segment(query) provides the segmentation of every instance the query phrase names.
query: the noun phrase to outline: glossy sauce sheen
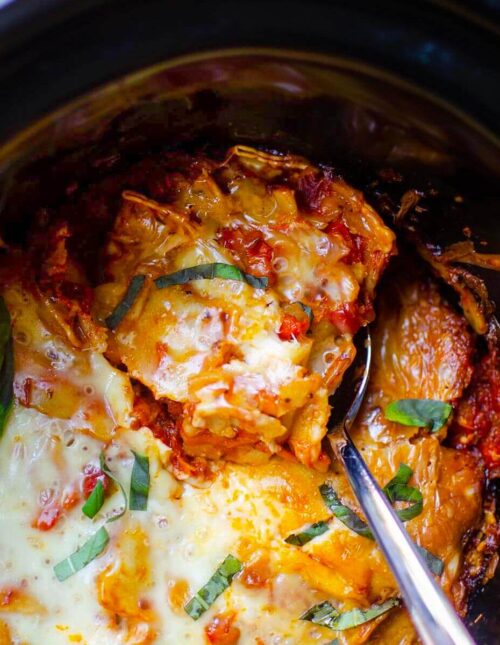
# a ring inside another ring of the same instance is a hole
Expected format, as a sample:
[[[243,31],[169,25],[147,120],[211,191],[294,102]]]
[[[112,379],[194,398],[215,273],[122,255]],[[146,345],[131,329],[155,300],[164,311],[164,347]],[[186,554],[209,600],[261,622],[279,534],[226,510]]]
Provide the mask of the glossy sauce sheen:
[[[328,480],[346,505],[359,512],[343,473],[320,450],[328,416],[327,397],[353,358],[352,333],[370,317],[375,285],[394,245],[393,235],[358,194],[338,179],[323,176],[301,159],[273,157],[238,147],[223,165],[198,160],[165,180],[169,193],[162,203],[126,192],[105,250],[105,281],[94,290],[91,315],[75,299],[68,303],[61,298],[61,283],[83,281],[80,268],[52,247],[42,267],[43,281],[24,271],[5,273],[3,294],[13,320],[16,401],[0,445],[0,644],[56,645],[76,642],[89,645],[142,644],[325,644],[337,636],[341,642],[413,643],[415,635],[404,610],[394,610],[359,627],[339,633],[299,619],[310,606],[329,599],[340,611],[371,606],[399,594],[377,546],[333,519],[327,532],[300,548],[284,542],[285,538],[309,524],[330,518],[318,488]],[[414,540],[445,562],[441,583],[459,607],[463,607],[462,537],[480,525],[482,516],[482,475],[473,456],[440,445],[447,430],[431,435],[384,420],[382,409],[389,401],[410,396],[456,402],[472,377],[473,338],[462,318],[443,302],[435,285],[427,279],[401,276],[382,293],[374,341],[374,370],[367,401],[353,432],[380,484],[392,478],[401,462],[415,471],[411,483],[424,493],[424,512],[406,525]],[[89,490],[88,475],[99,471],[99,455],[104,449],[107,466],[129,491],[134,451],[149,456],[150,486],[147,511],[127,511],[121,519],[106,525],[111,540],[101,555],[64,582],[57,581],[52,567],[70,554],[124,505],[120,490],[108,480],[104,505],[92,521],[80,512]],[[246,283],[213,279],[156,290],[153,279],[189,266],[213,262],[231,263],[252,274],[269,276],[269,289],[254,289]],[[197,622],[187,615],[183,605],[205,584],[230,552],[243,563],[243,571]],[[115,331],[105,333],[101,323],[121,299],[132,276],[146,274],[146,287]],[[311,307],[315,319],[307,335],[303,311],[295,301]]]

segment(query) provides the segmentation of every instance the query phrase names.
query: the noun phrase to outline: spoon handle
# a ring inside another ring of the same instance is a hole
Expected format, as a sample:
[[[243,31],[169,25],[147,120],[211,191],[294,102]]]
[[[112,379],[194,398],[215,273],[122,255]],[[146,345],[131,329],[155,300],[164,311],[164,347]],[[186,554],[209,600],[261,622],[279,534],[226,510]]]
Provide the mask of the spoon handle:
[[[349,481],[379,545],[396,579],[408,610],[421,639],[425,645],[475,645],[473,641],[442,590],[436,582],[419,554],[405,529],[378,485],[369,471],[367,466],[348,434],[344,432],[345,442],[336,443],[336,452],[343,462]]]

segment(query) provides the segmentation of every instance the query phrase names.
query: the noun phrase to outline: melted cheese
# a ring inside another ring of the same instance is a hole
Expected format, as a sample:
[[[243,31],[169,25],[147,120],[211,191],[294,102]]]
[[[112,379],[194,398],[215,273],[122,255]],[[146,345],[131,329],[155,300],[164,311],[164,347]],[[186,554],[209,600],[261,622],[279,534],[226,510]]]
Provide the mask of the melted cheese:
[[[116,427],[128,424],[132,405],[132,391],[129,379],[120,371],[113,368],[100,352],[75,348],[60,332],[58,320],[43,298],[34,296],[25,289],[16,286],[5,291],[4,296],[12,315],[16,375],[14,384],[16,395],[26,406],[35,408],[48,416],[69,420],[68,428],[75,430],[84,430],[103,440],[109,439],[114,433]]]
[[[335,387],[354,355],[351,335],[336,328],[319,311],[312,335],[285,341],[278,335],[285,305],[299,293],[287,290],[286,273],[316,307],[315,281],[324,270],[321,301],[348,302],[367,288],[359,268],[338,264],[348,251],[341,240],[322,241],[321,226],[302,222],[288,186],[264,190],[262,182],[230,173],[223,193],[207,172],[181,186],[175,204],[166,207],[127,193],[108,248],[108,283],[98,287],[95,314],[101,320],[121,298],[131,276],[142,271],[149,276],[145,289],[105,346],[82,346],[68,330],[58,312],[36,288],[27,291],[14,281],[3,293],[13,320],[16,400],[0,444],[0,645],[177,645],[181,643],[228,645],[318,645],[338,637],[341,645],[365,643],[373,634],[379,643],[412,643],[415,635],[404,610],[395,610],[359,627],[340,633],[299,620],[312,605],[329,599],[341,610],[363,608],[399,594],[377,544],[352,532],[335,518],[328,531],[300,548],[286,543],[284,538],[315,522],[330,519],[318,487],[328,480],[345,504],[360,512],[338,463],[326,474],[320,448],[329,413],[328,390]],[[481,475],[472,456],[440,446],[445,430],[432,437],[386,421],[380,409],[389,400],[411,395],[458,399],[470,376],[471,339],[459,316],[440,300],[437,289],[418,283],[397,286],[393,283],[381,302],[381,315],[374,337],[374,369],[367,400],[353,431],[375,477],[383,486],[404,462],[415,471],[411,484],[423,491],[424,511],[406,525],[412,538],[445,562],[440,584],[453,596],[460,576],[463,537],[476,526],[481,514]],[[268,240],[282,243],[287,262],[272,288],[262,291],[238,282],[213,279],[156,291],[150,278],[202,262],[234,261],[215,236],[229,219],[262,226]],[[182,406],[182,440],[191,454],[219,458],[228,444],[234,463],[216,461],[206,479],[176,478],[175,451],[153,435],[154,427],[138,427],[131,377],[145,383],[159,400],[167,398]],[[82,513],[84,469],[97,464],[104,449],[108,466],[128,492],[135,451],[148,456],[151,478],[147,511],[127,511],[120,519],[107,523],[124,506],[120,489],[111,484],[102,507],[92,521]],[[382,258],[391,250],[392,236],[357,194],[337,181],[337,193],[328,193],[318,217],[339,208],[357,234],[369,233]],[[205,584],[229,552],[242,562],[243,570],[197,622],[187,615],[183,605]],[[62,583],[52,569],[105,524],[111,539],[101,555]],[[277,158],[245,152],[244,163],[259,177],[278,179],[281,171]],[[181,214],[189,205],[203,225],[199,230]],[[39,522],[45,512],[56,510],[52,528]],[[225,640],[213,636],[223,624],[229,625]],[[285,158],[294,171],[303,169],[297,160]],[[292,223],[288,236],[278,232],[285,222]],[[231,445],[243,429],[246,443]]]
[[[205,643],[204,629],[217,613],[236,611],[236,623],[241,632],[239,643],[276,642],[326,643],[332,632],[297,620],[307,608],[327,598],[340,602],[340,607],[364,606],[398,590],[376,544],[354,534],[336,519],[330,530],[301,549],[284,543],[285,536],[305,525],[329,517],[317,490],[325,477],[299,466],[275,459],[265,466],[225,466],[211,485],[199,488],[187,483],[179,484],[164,468],[168,453],[146,430],[122,432],[111,448],[109,466],[127,485],[133,460],[130,448],[148,454],[151,466],[151,488],[147,512],[128,512],[122,520],[107,525],[112,540],[103,555],[63,583],[57,581],[51,567],[89,537],[122,503],[118,491],[110,497],[94,521],[84,518],[79,507],[70,510],[50,532],[41,532],[31,525],[43,490],[61,488],[80,474],[85,463],[97,460],[101,442],[81,434],[70,447],[60,451],[68,421],[53,422],[36,411],[16,407],[1,446],[0,467],[4,474],[0,491],[0,541],[2,589],[26,589],[36,610],[28,612],[8,611],[4,616],[18,642],[62,644],[79,635],[87,645],[115,645],[119,643]],[[372,469],[383,483],[401,460],[415,468],[416,482],[425,493],[426,513],[409,524],[409,531],[445,559],[447,585],[457,578],[457,540],[476,518],[480,496],[479,482],[463,456],[441,455],[435,438],[414,446],[381,452],[371,460]],[[183,612],[183,604],[204,584],[229,552],[240,558],[247,565],[243,573],[205,615],[196,623]],[[258,557],[269,562],[262,582],[255,585],[245,583]],[[356,508],[343,475],[331,479],[342,497]],[[346,632],[348,643],[363,642],[366,628]],[[434,471],[423,467],[431,458]],[[449,518],[461,509],[452,526]]]
[[[56,581],[52,566],[72,552],[123,505],[120,492],[115,489],[93,522],[81,514],[81,502],[66,511],[50,531],[43,532],[32,525],[46,497],[59,497],[69,490],[79,491],[84,465],[98,462],[102,441],[86,432],[75,432],[74,418],[58,419],[16,404],[2,441],[0,453],[0,593],[11,600],[0,605],[0,614],[15,643],[59,645],[74,642],[90,645],[207,643],[205,629],[216,617],[230,611],[240,632],[238,643],[310,643],[327,642],[335,635],[330,630],[299,621],[299,617],[311,605],[331,598],[342,607],[366,606],[398,592],[377,545],[351,532],[339,520],[332,521],[330,531],[300,548],[284,543],[284,538],[308,524],[329,518],[317,487],[328,478],[346,504],[359,511],[344,476],[337,470],[327,476],[276,458],[262,466],[226,465],[218,470],[212,483],[178,482],[168,470],[170,451],[144,428],[139,431],[120,429],[107,448],[107,464],[127,488],[135,449],[150,458],[151,486],[147,512],[127,512],[121,520],[106,525],[112,540],[103,554],[63,583]],[[372,471],[382,484],[393,475],[399,463],[405,462],[415,470],[414,483],[424,494],[424,513],[407,524],[412,537],[446,562],[442,583],[450,591],[460,572],[460,542],[465,531],[476,523],[481,499],[480,478],[469,456],[441,447],[435,435],[415,441],[400,440],[392,445],[372,445],[367,457]],[[186,601],[205,583],[228,553],[232,553],[246,565],[241,575],[198,621],[191,620],[182,609]],[[363,643],[380,621],[338,634],[341,643]],[[68,376],[79,352],[73,348],[61,374],[61,389],[72,388]],[[358,441],[370,441],[369,429],[362,431],[373,410],[366,409],[358,426]],[[394,628],[401,638],[410,638],[408,623],[398,619]],[[384,345],[375,344],[375,365],[384,359]],[[446,371],[440,371],[441,382],[449,384]]]
[[[293,187],[301,182],[283,166],[281,180],[291,186],[278,184],[277,164],[263,156],[258,178],[244,165],[249,161],[239,148],[234,151],[241,163],[232,160],[178,180],[176,195],[167,206],[131,192],[124,192],[122,206],[108,244],[106,272],[113,280],[97,288],[97,314],[103,319],[116,305],[134,274],[145,274],[152,278],[206,263],[240,264],[266,262],[270,285],[264,291],[233,280],[195,280],[187,284],[157,290],[151,280],[113,334],[109,355],[114,361],[125,364],[130,374],[151,389],[156,398],[168,398],[183,404],[183,436],[188,452],[241,460],[241,453],[225,449],[222,439],[255,436],[255,445],[261,453],[274,454],[286,441],[299,461],[323,470],[329,459],[321,451],[321,441],[326,432],[328,389],[335,389],[354,356],[352,337],[344,328],[342,333],[328,319],[329,312],[355,307],[373,294],[367,276],[376,281],[393,245],[393,235],[360,196],[341,194],[342,208],[361,221],[353,228],[379,260],[375,268],[369,269],[370,259],[349,264],[343,261],[350,254],[354,239],[325,233],[325,222],[317,222],[298,208]],[[281,330],[287,305],[299,301],[313,308],[315,320],[308,336],[296,332],[283,336]],[[211,434],[212,449],[192,438]],[[273,168],[273,186],[266,183],[269,162]],[[339,216],[331,207],[329,219]],[[330,191],[336,192],[337,184],[331,182]]]

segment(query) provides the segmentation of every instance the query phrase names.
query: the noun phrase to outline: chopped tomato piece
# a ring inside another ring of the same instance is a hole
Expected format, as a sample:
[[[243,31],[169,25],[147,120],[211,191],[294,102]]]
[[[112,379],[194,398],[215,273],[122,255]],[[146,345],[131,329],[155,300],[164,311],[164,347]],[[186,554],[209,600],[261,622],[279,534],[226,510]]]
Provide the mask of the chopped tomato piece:
[[[246,269],[253,275],[260,277],[267,277],[271,279],[273,275],[272,263],[273,257],[273,249],[263,238],[262,234],[257,231],[247,231],[242,228],[238,228],[232,229],[226,228],[221,231],[219,236],[221,241],[224,246],[232,251],[236,258],[244,264]]]
[[[361,318],[359,308],[356,302],[344,304],[338,309],[330,312],[329,317],[331,322],[338,328],[341,333],[346,333],[355,334],[361,325]]]
[[[238,642],[240,635],[240,630],[233,625],[235,618],[235,612],[227,612],[225,613],[217,614],[205,628],[205,632],[209,643],[212,643],[216,645],[234,645]]]
[[[340,218],[339,220],[330,222],[324,231],[329,235],[339,235],[343,239],[350,252],[341,259],[346,264],[353,264],[362,261],[364,244],[365,242],[362,236],[351,233],[348,228]]]
[[[279,330],[278,334],[281,340],[286,341],[290,341],[294,339],[298,339],[306,333],[309,327],[309,319],[299,320],[291,314],[285,313],[284,317]]]
[[[47,531],[51,529],[56,524],[60,517],[62,509],[58,503],[52,503],[42,509],[36,521],[36,528],[43,531]]]
[[[106,492],[109,484],[109,478],[99,467],[94,464],[87,464],[84,468],[83,472],[84,474],[82,485],[82,491],[85,498],[88,498],[100,480]]]

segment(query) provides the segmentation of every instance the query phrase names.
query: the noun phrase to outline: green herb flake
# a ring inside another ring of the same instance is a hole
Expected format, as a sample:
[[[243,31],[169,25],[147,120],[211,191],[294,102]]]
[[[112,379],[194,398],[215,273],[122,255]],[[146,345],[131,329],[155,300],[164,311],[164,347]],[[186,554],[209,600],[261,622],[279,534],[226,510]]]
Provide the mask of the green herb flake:
[[[423,503],[421,493],[416,489],[406,485],[414,472],[405,464],[400,464],[395,477],[384,487],[383,491],[391,503],[398,501],[405,501],[412,502],[411,506],[405,509],[395,511],[403,522],[415,517],[422,511]],[[319,489],[325,503],[335,516],[349,528],[363,537],[374,540],[374,536],[367,524],[360,519],[351,509],[341,503],[337,495],[331,486],[324,483]],[[444,564],[440,559],[422,547],[415,545],[432,573],[439,575],[443,572]]]
[[[327,522],[321,521],[312,524],[306,528],[302,531],[294,534],[289,535],[284,541],[289,544],[298,546],[302,546],[306,544],[314,538],[318,536],[323,534],[329,530],[329,526]]]
[[[103,505],[105,496],[104,493],[104,487],[101,481],[97,481],[97,482],[90,495],[86,501],[82,508],[82,512],[90,519],[94,518]]]
[[[400,464],[397,472],[394,478],[384,487],[383,491],[391,504],[398,502],[407,502],[411,505],[406,508],[395,510],[401,521],[405,522],[418,516],[423,511],[423,497],[421,492],[416,488],[408,486],[407,483],[413,474],[412,469],[405,464]]]
[[[145,275],[135,275],[132,279],[123,298],[118,304],[113,311],[105,320],[106,324],[109,329],[114,330],[120,323],[132,307],[144,285],[145,279]]]
[[[102,471],[114,481],[119,488],[121,492],[124,499],[124,505],[122,510],[114,515],[107,519],[107,523],[115,521],[122,517],[125,513],[127,509],[127,504],[128,502],[126,493],[124,487],[107,465],[105,460],[105,456],[104,452],[101,452],[100,457],[100,467]]]
[[[399,599],[394,598],[388,600],[383,603],[373,605],[365,610],[356,608],[345,612],[341,612],[333,606],[330,602],[326,601],[312,607],[301,616],[301,620],[306,620],[325,627],[338,631],[346,630],[363,624],[374,619],[392,609],[400,604]]]
[[[160,289],[171,286],[185,284],[194,280],[219,278],[224,279],[242,281],[257,289],[265,289],[268,285],[268,277],[257,277],[242,271],[237,267],[233,265],[216,262],[218,263],[203,264],[186,268],[173,273],[158,277],[154,282],[157,288]]]
[[[59,581],[63,581],[85,567],[102,553],[109,541],[109,534],[105,528],[101,527],[98,531],[87,540],[83,545],[67,558],[55,565],[54,572]]]
[[[149,457],[133,452],[135,459],[132,471],[130,487],[129,504],[130,510],[146,510],[147,507],[150,483],[149,466]]]
[[[336,517],[345,525],[350,529],[362,536],[370,539],[374,539],[372,533],[367,524],[363,521],[349,508],[341,503],[339,498],[333,488],[328,484],[322,484],[319,489],[321,495],[326,505],[333,514]]]
[[[235,575],[239,573],[242,569],[242,563],[230,553],[224,560],[210,579],[194,596],[184,607],[186,612],[193,620],[197,620],[216,600],[230,585]]]
[[[437,400],[421,399],[402,399],[391,403],[385,408],[385,417],[389,420],[408,426],[420,427],[424,427],[428,429],[432,432],[438,431],[446,422],[452,411],[452,405]]]
[[[6,422],[13,404],[14,396],[13,388],[14,376],[14,356],[10,314],[3,298],[0,295],[0,437],[2,436]]]

